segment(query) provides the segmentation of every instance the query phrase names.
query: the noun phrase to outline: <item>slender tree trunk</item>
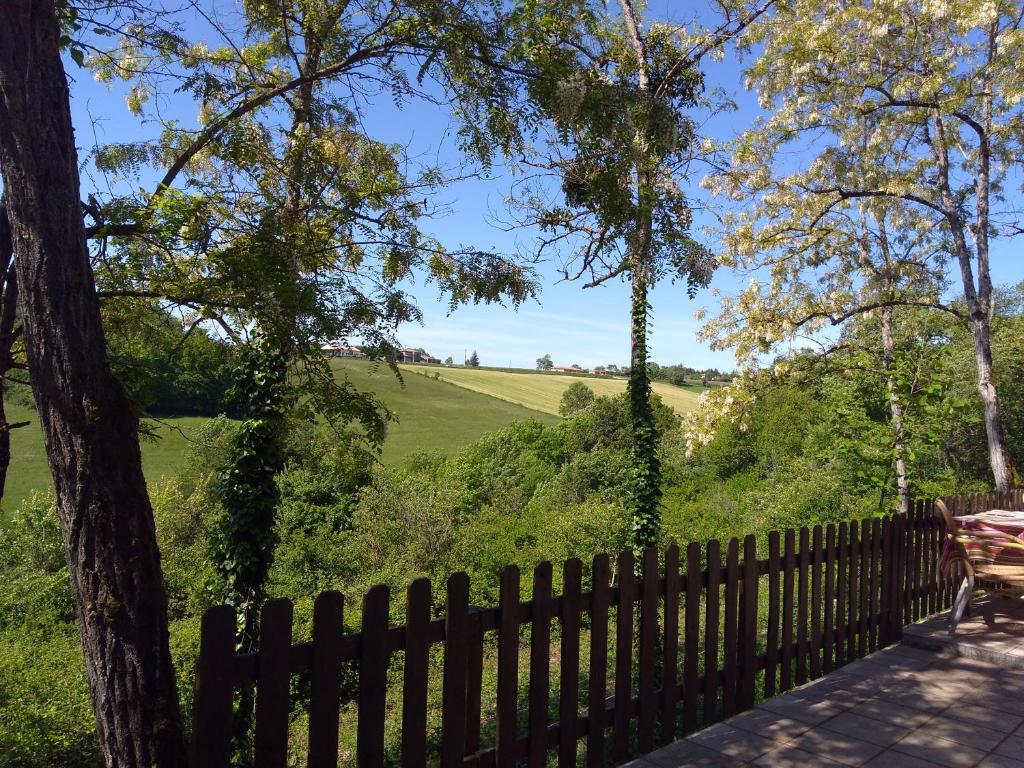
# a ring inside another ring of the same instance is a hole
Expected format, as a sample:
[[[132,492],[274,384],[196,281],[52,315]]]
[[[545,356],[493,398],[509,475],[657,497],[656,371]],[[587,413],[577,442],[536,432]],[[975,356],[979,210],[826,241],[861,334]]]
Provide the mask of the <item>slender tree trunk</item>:
[[[630,505],[633,546],[637,554],[657,543],[660,530],[661,477],[658,450],[658,437],[651,400],[651,388],[648,367],[647,335],[649,316],[648,292],[654,277],[651,259],[653,224],[651,211],[654,197],[648,136],[637,129],[634,144],[637,218],[628,248],[629,268],[631,279],[631,364],[628,385],[632,431],[632,483]],[[651,89],[645,42],[641,34],[632,0],[618,0],[625,24],[627,43],[633,48],[638,64],[638,89],[647,95]]]
[[[0,268],[3,276],[0,280],[0,501],[3,497],[11,458],[11,430],[25,425],[26,423],[11,424],[7,419],[4,399],[8,372],[15,366],[13,348],[20,334],[20,328],[17,323],[17,283],[13,258],[13,245],[5,202],[0,199]]]
[[[959,265],[964,296],[968,309],[968,323],[974,344],[976,368],[976,385],[983,404],[984,420],[991,468],[996,489],[1002,491],[1010,490],[1015,484],[1016,476],[1005,435],[999,398],[994,378],[990,338],[991,319],[993,311],[992,286],[989,264],[989,240],[990,149],[988,137],[991,126],[991,99],[989,95],[984,112],[978,150],[978,166],[976,170],[976,213],[973,231],[975,246],[973,256],[968,242],[967,225],[962,217],[950,184],[950,165],[943,120],[939,114],[932,115],[935,134],[932,144],[939,171],[939,187],[952,239],[953,251]],[[976,258],[978,273],[976,286],[973,263]]]
[[[14,243],[17,278],[21,293],[27,359],[55,488],[91,701],[106,766],[184,766],[186,761],[174,671],[169,650],[167,615],[153,516],[142,472],[135,413],[109,366],[82,220],[77,162],[66,78],[60,58],[59,29],[52,0],[7,0],[0,15],[0,162]]]
[[[893,444],[899,508],[901,513],[908,514],[910,510],[910,498],[906,458],[906,449],[903,433],[903,408],[898,393],[895,378],[891,369],[895,358],[895,347],[892,326],[893,310],[891,306],[881,308],[881,331],[883,346],[883,359],[886,369],[886,381],[890,410],[890,426],[893,436]]]

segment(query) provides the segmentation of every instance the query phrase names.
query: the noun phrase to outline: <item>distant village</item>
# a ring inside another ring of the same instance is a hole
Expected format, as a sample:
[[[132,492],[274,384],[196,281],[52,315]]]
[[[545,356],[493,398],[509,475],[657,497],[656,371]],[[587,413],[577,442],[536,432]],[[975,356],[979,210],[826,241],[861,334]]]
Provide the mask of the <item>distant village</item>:
[[[734,374],[713,369],[694,369],[680,364],[665,366],[652,362],[650,366],[651,378],[657,380],[681,386],[698,381],[705,386],[712,384],[722,384],[731,381]],[[589,369],[574,363],[569,365],[555,364],[550,355],[546,354],[536,360],[536,370],[544,373],[607,376],[628,376],[629,367],[610,364]],[[451,356],[442,361],[422,348],[400,348],[393,352],[392,363],[413,364],[480,367],[480,360],[475,350],[462,363],[456,364]],[[330,343],[320,347],[325,355],[334,358],[362,358],[368,356],[363,347],[341,343]]]

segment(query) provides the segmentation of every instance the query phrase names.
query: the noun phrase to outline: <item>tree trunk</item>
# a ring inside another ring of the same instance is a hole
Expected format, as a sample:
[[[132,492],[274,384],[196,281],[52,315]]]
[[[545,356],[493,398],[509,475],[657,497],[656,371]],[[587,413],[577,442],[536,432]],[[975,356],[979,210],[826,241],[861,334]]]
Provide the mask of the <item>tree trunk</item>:
[[[82,220],[78,170],[67,83],[60,56],[59,29],[52,0],[7,0],[0,16],[0,162],[14,243],[16,272],[21,295],[27,359],[56,494],[91,701],[106,766],[184,766],[186,761],[174,672],[169,651],[167,613],[152,511],[141,467],[136,416],[109,367]]]
[[[890,426],[893,436],[893,442],[899,509],[902,514],[908,514],[910,510],[910,498],[906,459],[906,449],[903,433],[903,410],[898,393],[895,378],[891,369],[895,356],[895,347],[892,329],[892,320],[893,310],[891,306],[881,308],[881,331],[883,346],[883,359],[886,369],[886,381],[890,410]]]
[[[14,365],[13,348],[20,332],[17,322],[17,283],[13,258],[13,246],[5,201],[0,201],[0,266],[3,276],[0,285],[0,501],[2,501],[11,457],[11,430],[26,424],[11,424],[7,420],[4,404],[5,388],[8,372]]]
[[[969,322],[974,345],[977,374],[977,388],[983,404],[984,421],[991,467],[997,491],[1008,491],[1015,485],[1015,474],[1006,439],[1001,412],[1001,406],[994,378],[992,355],[990,341],[990,323],[988,311],[971,311]]]

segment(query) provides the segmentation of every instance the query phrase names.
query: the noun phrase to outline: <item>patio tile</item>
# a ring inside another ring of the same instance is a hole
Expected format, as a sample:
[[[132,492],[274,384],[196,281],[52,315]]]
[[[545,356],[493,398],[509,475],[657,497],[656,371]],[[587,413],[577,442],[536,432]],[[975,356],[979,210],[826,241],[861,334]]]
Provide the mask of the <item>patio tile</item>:
[[[770,738],[742,729],[732,727],[724,723],[719,723],[695,734],[688,739],[692,742],[719,752],[732,758],[743,761],[750,761],[778,746],[779,742]]]
[[[858,705],[853,711],[860,715],[884,722],[888,722],[909,729],[915,728],[928,721],[933,715],[929,713],[879,698],[875,698]]]
[[[883,747],[887,747],[909,734],[910,729],[888,722],[879,721],[853,712],[844,712],[822,724],[820,728],[825,729],[863,740]]]
[[[992,754],[983,759],[975,768],[1024,768],[1024,762],[1004,755]]]
[[[926,760],[948,768],[971,768],[986,756],[986,752],[950,740],[929,735],[925,729],[918,729],[892,746],[893,750]]]
[[[660,749],[646,756],[648,763],[659,768],[738,768],[746,763],[731,758],[719,752],[688,740],[683,740]]]
[[[964,699],[966,703],[979,705],[1013,715],[1024,716],[1024,697],[1000,691],[990,689],[977,691]]]
[[[977,725],[1004,733],[1012,732],[1024,723],[1024,717],[1018,716],[981,706],[970,704],[957,703],[944,710],[939,716]]]
[[[823,756],[806,751],[790,745],[786,744],[766,754],[751,765],[764,766],[770,768],[806,768],[810,766],[839,766],[843,764]]]
[[[812,725],[816,725],[848,709],[850,705],[845,703],[835,703],[828,700],[818,701],[807,701],[786,694],[765,701],[759,707]]]
[[[733,717],[726,721],[726,725],[750,731],[774,740],[786,740],[796,737],[810,728],[809,724],[783,716],[769,710],[757,708]]]
[[[1024,760],[1024,736],[1014,734],[1008,737],[995,749],[995,754],[1002,756],[1006,756],[1020,760]]]
[[[833,760],[847,766],[860,766],[882,751],[885,747],[843,733],[827,730],[822,727],[813,729],[790,741],[787,745],[799,749]]]
[[[900,752],[897,752],[890,749],[881,753],[865,764],[865,768],[942,768],[938,764]]]
[[[973,723],[940,715],[921,726],[918,730],[923,732],[930,737],[940,737],[988,752],[993,750],[1006,737],[1006,733]]]

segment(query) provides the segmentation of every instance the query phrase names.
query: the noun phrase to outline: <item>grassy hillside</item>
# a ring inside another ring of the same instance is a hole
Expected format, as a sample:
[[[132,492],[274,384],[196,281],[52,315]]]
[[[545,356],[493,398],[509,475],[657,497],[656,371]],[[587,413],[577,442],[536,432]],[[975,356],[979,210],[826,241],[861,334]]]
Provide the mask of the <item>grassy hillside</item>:
[[[540,408],[532,410],[515,403],[478,393],[432,378],[432,373],[440,368],[430,368],[431,377],[416,375],[411,371],[403,372],[404,386],[390,369],[383,365],[375,365],[363,360],[334,360],[332,364],[339,376],[347,377],[357,388],[375,392],[380,400],[396,414],[398,422],[391,425],[383,456],[384,463],[394,463],[415,452],[435,450],[450,454],[486,433],[503,427],[515,421],[534,418],[550,424],[559,420]],[[415,372],[429,370],[412,366]]]
[[[471,391],[487,395],[550,414],[557,414],[562,393],[574,382],[581,381],[599,395],[616,395],[625,391],[627,381],[623,378],[600,377],[539,373],[526,371],[514,372],[472,368],[407,365],[401,367],[404,371],[432,376],[437,373],[441,379]],[[652,389],[681,415],[695,408],[700,390],[679,387],[655,381]]]
[[[52,484],[45,454],[38,417],[34,410],[18,405],[6,404],[7,417],[12,421],[30,421],[29,426],[11,431],[12,457],[2,504],[5,510],[13,510],[33,491],[51,488]],[[157,439],[142,439],[142,450],[145,475],[151,483],[180,468],[193,433],[207,419],[199,417],[171,418],[156,426]]]
[[[398,422],[391,425],[382,458],[385,463],[397,463],[414,452],[435,450],[452,453],[487,432],[501,428],[517,420],[536,418],[549,424],[559,420],[549,414],[457,387],[445,382],[415,375],[406,375],[404,388],[390,369],[360,360],[338,360],[333,363],[339,376],[345,376],[361,389],[372,391],[398,416]],[[12,431],[12,461],[2,504],[5,510],[14,510],[32,491],[50,488],[51,482],[37,416],[30,408],[8,404],[6,413],[11,421],[31,421],[30,426]],[[145,473],[149,481],[156,481],[179,468],[190,443],[190,436],[205,419],[197,417],[170,418],[156,429],[159,439],[143,441],[142,448]]]

